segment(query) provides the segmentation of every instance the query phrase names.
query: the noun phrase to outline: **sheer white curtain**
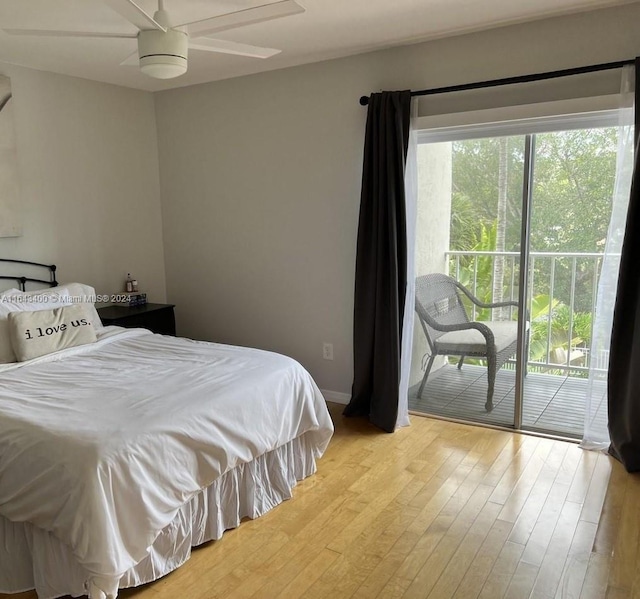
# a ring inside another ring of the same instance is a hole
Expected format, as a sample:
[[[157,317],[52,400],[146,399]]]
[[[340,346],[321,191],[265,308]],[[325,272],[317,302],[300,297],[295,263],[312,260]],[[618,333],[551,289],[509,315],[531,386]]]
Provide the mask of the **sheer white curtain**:
[[[586,449],[605,450],[609,447],[609,436],[607,424],[607,368],[620,259],[628,207],[633,167],[634,141],[634,88],[635,74],[633,65],[623,68],[619,114],[617,167],[615,184],[612,202],[612,211],[598,287],[593,328],[592,344],[590,350],[590,367],[587,391],[583,440],[581,446]]]
[[[406,235],[407,239],[407,284],[404,317],[402,333],[401,368],[398,413],[396,426],[406,426],[410,424],[408,410],[408,397],[413,341],[415,290],[415,245],[418,183],[417,156],[417,132],[415,128],[417,113],[417,98],[412,98],[411,119],[407,160],[405,168]]]

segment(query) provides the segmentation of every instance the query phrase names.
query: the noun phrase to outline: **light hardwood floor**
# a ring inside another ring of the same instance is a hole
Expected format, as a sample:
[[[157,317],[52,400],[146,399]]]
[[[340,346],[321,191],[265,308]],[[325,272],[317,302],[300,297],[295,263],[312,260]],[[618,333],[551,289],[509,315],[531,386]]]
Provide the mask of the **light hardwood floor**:
[[[189,563],[166,577],[142,588],[122,592],[119,596],[138,599],[293,598],[323,599],[354,598],[558,599],[562,598],[605,599],[640,598],[640,476],[626,474],[621,465],[605,455],[582,451],[575,444],[411,416],[413,425],[390,435],[378,431],[364,421],[341,418],[341,406],[330,405],[337,431],[316,475],[298,484],[293,498],[256,521],[246,521],[219,540],[194,551]],[[34,592],[0,598],[34,599]]]

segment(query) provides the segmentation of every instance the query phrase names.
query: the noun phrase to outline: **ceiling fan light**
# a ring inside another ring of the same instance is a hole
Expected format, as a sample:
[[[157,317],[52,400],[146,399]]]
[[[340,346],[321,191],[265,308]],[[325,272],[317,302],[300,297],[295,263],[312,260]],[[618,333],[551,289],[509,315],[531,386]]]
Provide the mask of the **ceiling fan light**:
[[[176,56],[156,55],[140,58],[140,68],[143,73],[151,77],[159,79],[169,79],[177,77],[184,74],[187,70],[187,59]]]
[[[177,77],[187,72],[188,44],[188,35],[183,31],[175,29],[170,29],[166,32],[151,30],[144,30],[139,32],[138,41],[139,62],[141,71],[147,75],[159,79],[168,79]]]

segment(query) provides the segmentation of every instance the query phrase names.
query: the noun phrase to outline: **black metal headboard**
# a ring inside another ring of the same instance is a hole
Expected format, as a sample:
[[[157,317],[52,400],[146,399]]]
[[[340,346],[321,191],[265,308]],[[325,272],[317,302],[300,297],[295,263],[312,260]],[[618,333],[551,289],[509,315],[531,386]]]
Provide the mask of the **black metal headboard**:
[[[9,280],[17,283],[22,291],[26,291],[26,283],[36,283],[52,287],[58,286],[58,282],[56,279],[56,265],[51,265],[27,261],[7,259],[0,258],[0,263],[15,265],[21,265],[35,268],[31,269],[36,275],[33,277],[20,274],[2,274],[2,270],[3,264],[0,264],[0,280]],[[45,280],[40,278],[36,278],[38,269],[47,269],[49,276],[49,280]],[[17,270],[16,267],[10,270]]]

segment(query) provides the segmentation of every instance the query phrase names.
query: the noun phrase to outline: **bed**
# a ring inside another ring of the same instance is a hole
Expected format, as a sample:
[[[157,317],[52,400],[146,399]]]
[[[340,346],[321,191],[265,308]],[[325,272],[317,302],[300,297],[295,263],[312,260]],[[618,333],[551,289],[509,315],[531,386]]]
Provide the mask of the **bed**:
[[[326,448],[334,430],[323,397],[309,374],[295,360],[269,352],[157,335],[141,329],[97,326],[96,341],[55,351],[26,361],[0,364],[0,593],[16,593],[35,588],[40,599],[88,594],[93,599],[115,598],[119,589],[153,581],[185,563],[193,547],[221,537],[225,530],[238,526],[242,517],[257,518],[291,496],[295,482],[315,473],[316,461]],[[66,304],[71,296],[52,289],[57,304]],[[96,312],[88,301],[87,320]],[[0,293],[0,320],[6,310]]]

